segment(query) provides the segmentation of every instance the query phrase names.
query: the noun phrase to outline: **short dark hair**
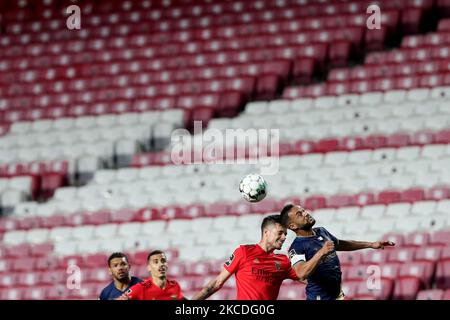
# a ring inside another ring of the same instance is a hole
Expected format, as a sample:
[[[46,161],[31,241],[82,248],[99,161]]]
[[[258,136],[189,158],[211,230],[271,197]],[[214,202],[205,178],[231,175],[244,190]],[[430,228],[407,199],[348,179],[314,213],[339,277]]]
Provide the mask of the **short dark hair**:
[[[129,260],[127,255],[121,252],[115,252],[111,254],[108,259],[108,266],[110,266],[110,263],[112,259],[119,258],[125,258],[128,264],[129,262]]]
[[[155,250],[151,252],[150,252],[148,256],[147,257],[147,262],[149,262],[149,261],[151,257],[151,256],[159,254],[166,254],[163,251],[159,250]]]
[[[277,215],[270,215],[264,218],[261,224],[261,233],[263,233],[264,229],[266,229],[268,226],[276,224],[280,224],[281,226],[281,222],[280,215],[276,214]]]
[[[290,211],[294,206],[293,204],[286,204],[283,208],[280,213],[280,217],[281,223],[284,227],[288,228],[289,222],[289,215],[288,215]]]

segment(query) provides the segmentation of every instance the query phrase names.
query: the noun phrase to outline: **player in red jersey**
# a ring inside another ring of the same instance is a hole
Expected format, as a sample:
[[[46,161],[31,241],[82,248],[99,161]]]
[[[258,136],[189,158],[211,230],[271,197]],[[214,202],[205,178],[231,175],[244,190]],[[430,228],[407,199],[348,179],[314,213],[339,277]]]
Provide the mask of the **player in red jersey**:
[[[261,227],[262,236],[259,244],[246,245],[242,245],[237,248],[224,265],[220,274],[193,297],[193,300],[202,300],[207,298],[219,290],[232,274],[235,274],[237,290],[237,300],[273,300],[277,299],[280,287],[284,279],[300,280],[292,268],[288,256],[281,254],[275,254],[273,250],[279,250],[282,246],[286,238],[287,229],[281,225],[280,215],[272,215],[264,218]]]
[[[126,293],[121,296],[118,300],[179,300],[184,299],[180,286],[176,281],[167,279],[167,269],[168,269],[166,256],[163,251],[155,250],[149,254],[147,259],[148,265],[148,271],[150,272],[151,276],[143,282],[135,285],[129,289]]]

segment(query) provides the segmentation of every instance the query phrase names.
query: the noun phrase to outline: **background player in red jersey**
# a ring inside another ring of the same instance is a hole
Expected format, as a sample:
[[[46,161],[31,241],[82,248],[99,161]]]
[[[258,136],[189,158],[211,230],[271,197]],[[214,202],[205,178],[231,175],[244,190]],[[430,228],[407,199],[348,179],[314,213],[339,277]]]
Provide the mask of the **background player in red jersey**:
[[[148,271],[150,272],[151,276],[143,282],[132,287],[117,300],[179,300],[184,299],[180,286],[176,281],[167,279],[167,272],[168,268],[166,255],[163,251],[155,250],[149,254],[147,259],[148,265]]]
[[[286,238],[287,229],[281,225],[280,215],[272,215],[264,218],[261,227],[262,236],[259,244],[246,245],[242,245],[237,248],[224,265],[220,274],[193,297],[193,300],[201,300],[207,298],[219,290],[234,272],[236,277],[237,295],[237,300],[273,300],[277,299],[281,283],[286,279],[298,280],[299,279],[295,272],[291,267],[290,262],[287,256],[282,254],[275,254],[274,251],[281,248]]]

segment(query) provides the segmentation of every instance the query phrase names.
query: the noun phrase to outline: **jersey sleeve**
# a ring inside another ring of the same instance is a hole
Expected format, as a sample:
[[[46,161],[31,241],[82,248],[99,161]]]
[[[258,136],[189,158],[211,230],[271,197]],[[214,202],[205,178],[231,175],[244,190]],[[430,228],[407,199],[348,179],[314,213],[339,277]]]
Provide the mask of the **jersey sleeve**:
[[[300,262],[305,262],[306,260],[306,254],[302,244],[298,241],[294,241],[291,246],[288,253],[289,258],[292,266]]]
[[[130,288],[126,293],[130,300],[142,300],[143,298],[143,286],[139,283]]]
[[[228,260],[223,265],[226,270],[232,274],[236,272],[241,262],[244,259],[245,255],[244,248],[241,246],[236,249],[235,250]]]
[[[107,289],[103,289],[100,294],[99,296],[99,300],[107,300],[107,298],[105,296],[105,290]]]
[[[336,237],[327,230],[326,229],[322,227],[321,229],[325,236],[327,236],[330,240],[334,242],[335,245],[338,245],[339,241]]]
[[[287,277],[288,279],[295,280],[299,280],[299,278],[289,262],[289,260],[288,258],[287,265],[288,263]]]

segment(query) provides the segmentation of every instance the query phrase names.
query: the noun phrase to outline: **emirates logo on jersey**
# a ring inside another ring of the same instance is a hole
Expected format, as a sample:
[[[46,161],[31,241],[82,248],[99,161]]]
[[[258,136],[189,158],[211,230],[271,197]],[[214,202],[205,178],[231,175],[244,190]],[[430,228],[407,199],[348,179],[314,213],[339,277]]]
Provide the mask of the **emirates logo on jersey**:
[[[277,271],[281,270],[281,263],[279,262],[275,262],[275,267]]]

